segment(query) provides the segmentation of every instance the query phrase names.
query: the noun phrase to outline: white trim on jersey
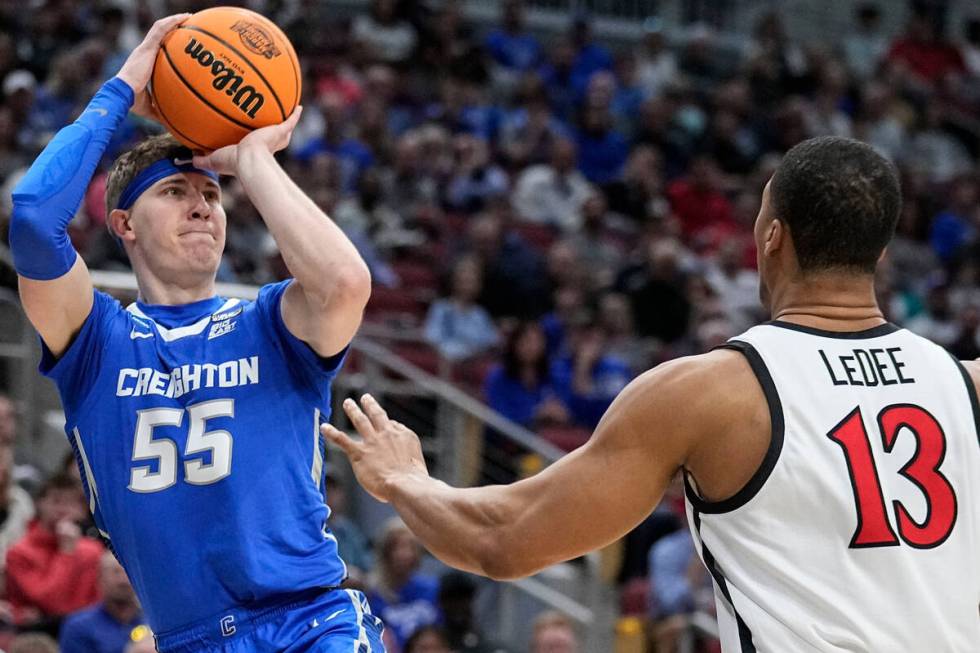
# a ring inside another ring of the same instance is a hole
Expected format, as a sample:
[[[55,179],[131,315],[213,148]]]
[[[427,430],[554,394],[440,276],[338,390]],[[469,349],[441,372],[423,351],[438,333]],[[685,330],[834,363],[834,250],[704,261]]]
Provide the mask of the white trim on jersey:
[[[90,512],[94,515],[96,511],[96,506],[98,495],[97,486],[89,464],[87,456],[78,428],[76,426],[73,430],[75,443],[83,464],[83,469],[90,492],[89,502]]]
[[[213,314],[225,312],[239,304],[242,300],[235,298],[228,300],[217,310],[205,317],[190,325],[169,329],[163,326],[157,322],[140,310],[136,303],[130,304],[126,309],[129,313],[152,323],[163,340],[167,342],[171,342],[184,337],[198,335],[204,331],[207,326],[211,323]]]
[[[353,590],[347,589],[345,591],[351,600],[355,610],[358,633],[358,637],[354,644],[353,653],[372,653],[371,645],[364,624],[364,610],[360,600],[356,593]]]
[[[319,423],[321,414],[318,408],[314,412],[313,458],[311,472],[312,479],[319,490],[321,486],[323,463],[323,459],[320,446]]]

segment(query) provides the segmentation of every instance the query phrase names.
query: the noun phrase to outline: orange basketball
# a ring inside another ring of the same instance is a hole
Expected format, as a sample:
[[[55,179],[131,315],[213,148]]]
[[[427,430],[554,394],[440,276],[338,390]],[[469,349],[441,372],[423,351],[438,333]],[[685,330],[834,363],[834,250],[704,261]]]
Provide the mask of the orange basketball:
[[[215,7],[194,14],[163,40],[152,73],[151,90],[164,124],[177,139],[192,149],[209,151],[238,142],[253,129],[283,122],[297,106],[301,92],[300,66],[294,48],[280,29],[268,19],[250,10],[234,7]]]

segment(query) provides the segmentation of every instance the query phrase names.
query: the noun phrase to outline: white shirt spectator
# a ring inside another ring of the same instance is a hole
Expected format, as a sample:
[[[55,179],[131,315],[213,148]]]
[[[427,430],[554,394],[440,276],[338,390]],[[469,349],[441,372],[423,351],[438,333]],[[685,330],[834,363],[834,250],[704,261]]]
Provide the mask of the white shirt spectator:
[[[581,225],[581,208],[594,191],[584,176],[577,169],[561,176],[551,165],[541,164],[526,169],[517,180],[513,200],[513,206],[520,219],[530,222],[553,225],[567,233],[577,231]]]
[[[404,21],[398,21],[388,24],[377,22],[371,15],[362,14],[355,18],[352,27],[352,35],[354,39],[368,46],[371,54],[381,60],[388,63],[396,63],[404,61],[411,55],[417,43],[418,38],[414,26]]]

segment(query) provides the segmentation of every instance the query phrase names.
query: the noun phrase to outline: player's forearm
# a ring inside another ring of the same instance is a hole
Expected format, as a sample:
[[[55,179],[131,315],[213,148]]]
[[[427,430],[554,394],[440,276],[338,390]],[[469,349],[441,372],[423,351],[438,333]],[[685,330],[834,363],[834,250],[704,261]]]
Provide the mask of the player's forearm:
[[[388,499],[406,524],[419,538],[428,551],[446,564],[470,572],[498,579],[512,578],[528,573],[534,569],[518,569],[511,563],[525,558],[519,550],[519,542],[514,540],[512,535],[519,528],[518,519],[506,498],[504,486],[473,488],[454,488],[434,478],[418,475],[406,475],[390,482]]]
[[[113,79],[103,85],[76,121],[60,130],[35,161],[12,193],[14,207],[10,227],[10,245],[18,275],[32,279],[47,280],[61,277],[71,269],[77,257],[68,237],[67,227],[83,198],[93,174],[115,130],[126,116],[134,98],[132,88],[121,79]]]
[[[258,148],[243,148],[238,155],[238,176],[250,199],[264,220],[278,246],[287,267],[306,295],[320,305],[328,305],[338,292],[354,288],[358,290],[366,286],[369,292],[370,276],[366,265],[354,246],[343,232],[286,174],[268,151]]]

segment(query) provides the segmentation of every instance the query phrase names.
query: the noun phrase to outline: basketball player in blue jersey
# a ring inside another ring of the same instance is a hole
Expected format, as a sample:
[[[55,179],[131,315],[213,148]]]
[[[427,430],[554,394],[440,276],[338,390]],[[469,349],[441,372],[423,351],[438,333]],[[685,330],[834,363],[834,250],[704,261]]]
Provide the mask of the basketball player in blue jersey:
[[[360,593],[339,589],[347,573],[328,528],[323,488],[323,453],[317,427],[328,417],[331,381],[340,367],[371,290],[368,270],[348,239],[283,172],[272,156],[287,145],[300,111],[281,124],[254,131],[236,145],[195,157],[169,137],[153,137],[117,159],[107,181],[108,226],[127,251],[138,281],[139,300],[127,308],[94,288],[85,264],[72,248],[66,230],[113,132],[130,109],[153,116],[146,89],[161,38],[186,18],[186,14],[158,20],[118,73],[102,87],[76,121],[59,132],[15,189],[10,235],[23,305],[43,342],[42,372],[57,382],[94,521],[128,573],[163,653],[212,651],[226,653],[382,651],[380,623]],[[224,246],[226,221],[218,175],[236,175],[275,239],[294,279],[263,287],[254,303],[215,296],[215,277]]]

